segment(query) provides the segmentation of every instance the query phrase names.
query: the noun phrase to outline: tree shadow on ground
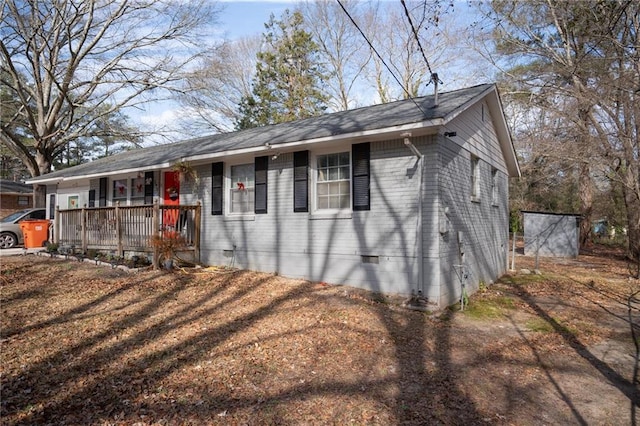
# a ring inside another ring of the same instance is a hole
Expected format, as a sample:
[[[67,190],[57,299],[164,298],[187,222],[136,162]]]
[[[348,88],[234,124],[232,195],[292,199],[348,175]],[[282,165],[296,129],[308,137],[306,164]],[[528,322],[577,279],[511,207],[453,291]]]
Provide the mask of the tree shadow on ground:
[[[375,338],[367,328],[339,321],[340,309],[359,309],[364,302],[329,293],[334,290],[301,281],[275,293],[271,281],[278,278],[263,273],[258,280],[237,285],[251,276],[242,271],[211,279],[205,290],[190,275],[175,276],[169,285],[146,291],[140,290],[151,283],[152,277],[132,276],[128,282],[72,305],[43,321],[12,328],[9,339],[18,340],[64,328],[85,335],[72,342],[62,337],[57,345],[35,355],[16,373],[3,375],[2,415],[11,424],[55,423],[149,422],[202,421],[209,423],[251,422],[252,412],[260,422],[286,422],[289,407],[325,398],[341,401],[376,400],[374,406],[388,411],[383,420],[404,424],[446,423],[480,423],[481,419],[470,400],[456,385],[448,358],[449,340],[447,327],[433,331],[425,314],[405,311],[391,312],[388,306],[378,303],[364,304],[372,319],[378,318],[388,333],[395,361],[393,370],[368,378],[365,373],[379,368],[377,359],[366,352],[345,354],[359,370],[349,376],[314,380],[311,370],[322,367],[307,363],[302,376],[291,377],[284,371],[271,371],[268,362],[242,358],[246,364],[238,367],[247,377],[239,382],[267,380],[270,374],[283,378],[278,389],[257,389],[253,392],[234,392],[227,385],[218,383],[195,383],[191,374],[183,389],[166,390],[166,379],[205,363],[209,354],[232,359],[236,353],[278,342],[283,337],[304,335],[310,345],[316,337],[339,343],[342,335],[357,334]],[[281,315],[308,315],[318,303],[335,308],[325,319],[305,328],[291,329],[239,343],[238,338],[249,329],[264,327]],[[326,353],[332,357],[339,348],[318,343],[314,353]],[[125,299],[131,303],[126,311],[114,316],[113,304],[120,306]],[[82,329],[88,322],[101,318],[106,322],[94,330]],[[253,297],[264,288],[274,295],[257,302]],[[282,355],[272,351],[269,356],[291,356],[297,349],[283,348]],[[196,289],[198,294],[184,303],[175,302]],[[184,339],[178,336],[189,327],[198,329]],[[205,326],[213,316],[225,318]],[[62,273],[58,277],[64,284],[69,279]],[[283,364],[278,361],[273,364],[281,370]],[[35,291],[31,297],[44,297]],[[157,396],[168,391],[166,398]]]
[[[630,402],[630,417],[632,424],[636,424],[636,417],[637,407],[640,407],[640,391],[638,387],[638,345],[636,341],[635,363],[633,370],[633,376],[629,379],[625,378],[613,368],[593,354],[589,349],[575,334],[562,324],[541,305],[536,297],[523,286],[511,283],[507,285],[513,293],[528,305],[536,315],[550,325],[557,334],[561,336],[564,342],[601,374],[603,378],[620,391]],[[633,337],[637,341],[635,337],[640,327],[633,319],[631,306],[629,303],[629,316],[626,318],[611,311],[596,300],[587,299],[592,303],[600,308],[609,315],[625,322],[629,328]],[[560,394],[565,401],[580,424],[586,424],[586,422],[580,415],[573,405],[566,397],[563,392],[559,390]],[[605,296],[617,303],[626,304],[624,298],[620,299],[620,295],[616,295],[605,290],[596,290],[601,296]],[[579,281],[572,279],[570,280],[579,285],[584,285]]]

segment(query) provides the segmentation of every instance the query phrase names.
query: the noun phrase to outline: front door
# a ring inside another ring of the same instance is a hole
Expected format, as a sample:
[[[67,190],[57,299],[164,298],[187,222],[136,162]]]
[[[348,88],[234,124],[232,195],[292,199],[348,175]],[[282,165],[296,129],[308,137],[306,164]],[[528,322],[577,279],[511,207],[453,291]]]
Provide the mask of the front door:
[[[167,206],[178,206],[180,203],[180,199],[179,195],[180,191],[180,181],[179,172],[175,171],[169,171],[164,173],[164,181],[163,204]],[[163,214],[163,227],[172,227],[175,229],[179,213],[178,209],[166,209]]]

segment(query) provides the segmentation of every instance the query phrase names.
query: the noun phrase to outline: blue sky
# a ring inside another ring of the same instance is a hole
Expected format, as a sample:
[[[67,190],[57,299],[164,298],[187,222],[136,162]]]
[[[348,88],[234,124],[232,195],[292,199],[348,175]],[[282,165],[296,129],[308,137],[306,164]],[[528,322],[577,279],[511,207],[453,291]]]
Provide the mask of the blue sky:
[[[230,39],[250,35],[261,35],[265,29],[264,24],[267,23],[272,12],[278,20],[287,8],[292,9],[296,6],[294,2],[273,1],[226,1],[221,3],[224,9],[219,17],[221,27]]]

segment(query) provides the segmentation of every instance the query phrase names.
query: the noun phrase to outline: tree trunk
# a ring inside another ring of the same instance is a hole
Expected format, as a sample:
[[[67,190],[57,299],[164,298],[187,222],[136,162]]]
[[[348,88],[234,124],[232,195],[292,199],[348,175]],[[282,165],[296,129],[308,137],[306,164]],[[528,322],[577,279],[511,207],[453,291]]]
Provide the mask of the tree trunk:
[[[35,175],[32,177],[41,176],[51,171],[51,166],[52,162],[47,155],[40,152],[36,152],[35,157],[36,162],[38,167],[37,174],[31,173]],[[46,207],[46,185],[34,184],[33,191],[33,203],[34,207],[41,208]]]
[[[636,278],[639,278],[640,272],[640,177],[638,168],[631,165],[626,168],[624,175],[625,183],[623,186],[623,191],[627,216],[628,227],[627,231],[628,243],[628,254],[631,260],[635,262],[634,274]]]
[[[593,207],[593,187],[591,177],[589,164],[585,162],[581,165],[579,173],[579,194],[580,198],[582,219],[580,223],[580,247],[584,248],[590,240],[591,234],[592,211]]]
[[[38,208],[46,208],[46,185],[34,184],[33,189],[33,207]]]

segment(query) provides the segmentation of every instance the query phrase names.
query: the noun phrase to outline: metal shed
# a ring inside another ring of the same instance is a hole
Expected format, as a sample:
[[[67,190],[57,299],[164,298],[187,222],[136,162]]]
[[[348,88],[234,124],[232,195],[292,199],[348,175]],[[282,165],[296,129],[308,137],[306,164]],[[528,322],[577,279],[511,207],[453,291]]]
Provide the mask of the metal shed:
[[[555,213],[528,211],[522,211],[524,220],[524,253],[528,256],[571,257],[577,257],[579,253],[579,226],[581,216],[577,214]]]

